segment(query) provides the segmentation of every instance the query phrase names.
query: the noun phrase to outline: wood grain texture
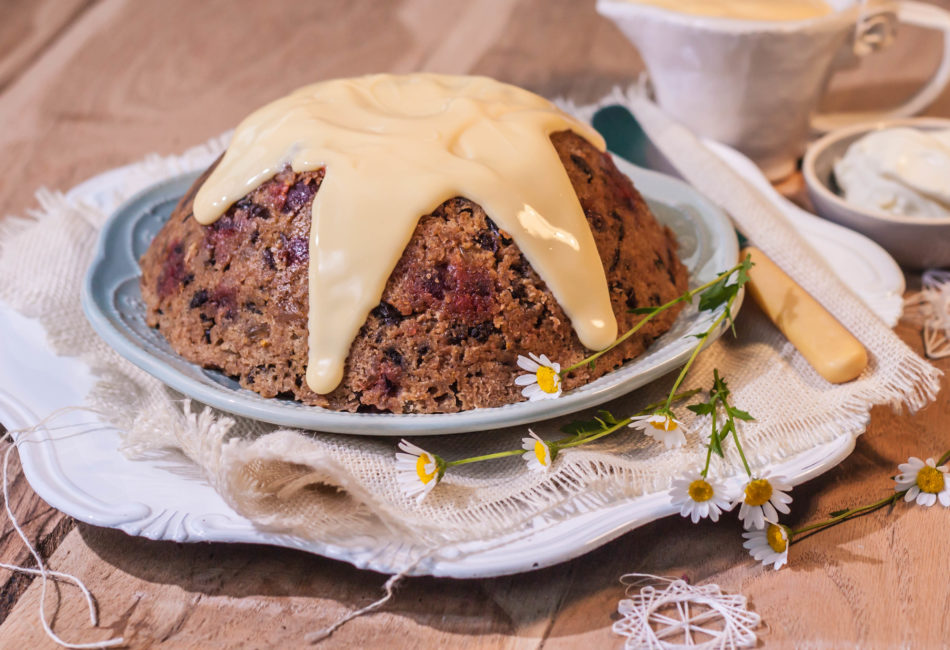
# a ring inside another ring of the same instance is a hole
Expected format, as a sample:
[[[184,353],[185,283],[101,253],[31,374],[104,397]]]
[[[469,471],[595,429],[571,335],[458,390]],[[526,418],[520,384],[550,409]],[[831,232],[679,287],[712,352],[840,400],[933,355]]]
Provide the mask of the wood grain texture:
[[[66,534],[74,527],[74,521],[48,505],[33,492],[22,473],[18,458],[13,454],[8,471],[10,478],[9,484],[10,506],[24,532],[35,544],[45,558],[55,551]],[[3,524],[0,528],[0,562],[34,568],[36,563],[4,514],[2,518]],[[33,580],[29,575],[0,571],[0,623],[4,620],[16,602]],[[6,444],[0,447],[0,457],[6,450]]]
[[[0,189],[2,213],[25,214],[39,185],[63,190],[94,174],[152,153],[175,153],[228,129],[253,108],[302,84],[325,78],[383,71],[429,70],[486,74],[550,95],[591,102],[617,84],[627,84],[643,67],[636,51],[610,23],[595,14],[592,0],[462,0],[222,2],[100,0],[91,4],[62,0],[54,7],[77,10],[57,28],[43,27],[50,36],[22,63],[14,63],[28,45],[0,27],[0,70],[17,69],[0,93],[0,159],[6,162]],[[675,517],[643,527],[586,556],[554,568],[506,578],[470,581],[410,579],[382,611],[351,622],[332,637],[326,647],[360,647],[561,648],[620,646],[610,628],[622,590],[617,578],[630,570],[684,576],[746,594],[767,625],[759,631],[767,647],[941,647],[950,635],[950,624],[942,619],[950,567],[942,543],[948,511],[899,506],[892,513],[878,512],[795,544],[789,569],[775,573],[757,566],[744,552],[734,514],[718,525],[692,525]],[[17,470],[13,472],[12,505],[58,569],[79,574],[97,596],[104,628],[91,631],[76,589],[65,586],[48,594],[50,607],[61,596],[55,628],[71,641],[91,641],[122,633],[133,647],[298,647],[304,635],[377,598],[385,577],[327,559],[281,549],[220,544],[184,545],[128,537],[120,532],[74,524],[34,496]],[[802,522],[888,494],[896,465],[910,455],[937,455],[950,446],[950,414],[945,379],[940,401],[912,417],[877,408],[854,454],[828,474],[796,490],[792,522]],[[887,104],[930,72],[939,44],[934,36],[906,30],[892,50],[835,79],[826,107],[840,110],[869,103]],[[0,648],[50,647],[35,619],[39,583],[0,572],[0,628]],[[7,525],[0,530],[0,561],[24,562],[26,556]],[[945,92],[929,113],[950,116],[950,92]],[[48,16],[52,2],[26,7],[13,3],[13,9]],[[898,332],[919,351],[920,334],[902,325]],[[801,184],[793,178],[781,190],[800,197]]]
[[[0,5],[0,92],[30,66],[34,59],[60,35],[85,10],[91,6],[93,0],[3,0]]]

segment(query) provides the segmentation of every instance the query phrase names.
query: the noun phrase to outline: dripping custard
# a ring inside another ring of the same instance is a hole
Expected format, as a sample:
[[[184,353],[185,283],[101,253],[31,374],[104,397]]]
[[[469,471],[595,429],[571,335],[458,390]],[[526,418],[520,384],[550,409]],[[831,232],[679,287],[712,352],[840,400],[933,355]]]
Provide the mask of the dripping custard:
[[[236,129],[226,153],[192,186],[142,259],[142,290],[150,321],[186,359],[226,373],[266,397],[284,397],[339,410],[406,413],[451,412],[519,401],[517,355],[542,352],[566,366],[607,345],[636,321],[630,308],[663,303],[685,290],[687,280],[671,232],[658,224],[630,181],[616,170],[598,133],[536,94],[483,77],[418,74],[369,76],[308,85],[252,113]],[[586,382],[634,358],[673,323],[673,311],[653,321],[628,342],[604,356],[595,369],[582,368],[564,380],[566,389]]]

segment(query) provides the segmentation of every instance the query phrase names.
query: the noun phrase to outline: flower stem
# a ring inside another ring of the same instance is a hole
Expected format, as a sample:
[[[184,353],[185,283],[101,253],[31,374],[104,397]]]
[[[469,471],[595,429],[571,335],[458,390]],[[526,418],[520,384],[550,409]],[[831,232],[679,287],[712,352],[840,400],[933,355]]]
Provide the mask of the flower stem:
[[[752,477],[752,473],[739,440],[736,427],[734,425],[732,428],[732,433],[736,446],[744,467],[747,473],[750,478]]]
[[[647,405],[635,414],[635,416],[650,414],[658,408],[667,404],[668,401],[672,402],[676,402],[688,399],[701,392],[701,389],[696,388],[674,394],[670,400],[661,400]]]
[[[713,286],[723,278],[728,277],[743,267],[744,262],[739,264],[720,274],[714,279],[700,286],[688,291],[674,299],[662,305],[658,306],[607,347],[560,371],[559,376],[563,378],[568,373],[594,361],[610,351],[626,340],[635,333],[655,316],[681,302],[689,302],[698,294]]]
[[[627,339],[635,333],[661,311],[682,300],[683,296],[681,296],[676,299],[660,307],[655,311],[647,315],[636,324],[607,347],[560,371],[559,375],[562,379],[570,372],[594,361],[610,351]]]
[[[823,529],[861,515],[875,511],[887,505],[895,503],[905,496],[908,490],[902,490],[894,493],[871,504],[846,510],[829,519],[819,522],[791,531],[793,538],[803,533]],[[942,465],[950,460],[950,449],[940,457],[936,465],[938,466]],[[794,538],[791,543],[795,542]]]
[[[712,436],[716,435],[716,422],[717,414],[715,408],[711,414],[712,422],[712,430],[710,434],[710,440],[707,446],[707,451],[705,465],[701,475],[704,480],[707,476],[711,460],[713,442]]]
[[[545,443],[558,449],[578,446],[614,432],[633,421],[631,416],[616,423],[607,429],[587,436],[569,436],[556,441]],[[520,455],[526,452],[522,449],[516,449],[450,461],[444,461],[446,467],[454,466]],[[697,389],[692,389],[674,395],[674,402],[690,398],[700,391]],[[651,412],[666,402],[657,402],[647,405],[633,416],[643,415]]]
[[[597,431],[591,434],[577,434],[560,439],[554,442],[559,448],[563,448],[567,442],[574,442],[579,440],[588,441],[592,435],[600,435],[601,431]],[[647,405],[627,419],[625,419],[628,424],[635,417],[650,414],[666,403],[665,399]],[[700,389],[692,389],[673,395],[673,401],[676,402],[688,399],[700,392]]]
[[[797,536],[803,533],[827,527],[861,514],[865,514],[881,508],[897,501],[906,494],[907,490],[903,490],[890,495],[871,504],[850,509],[843,512],[832,518],[791,531],[793,537]]]
[[[629,417],[620,421],[606,429],[593,435],[578,439],[562,444],[558,444],[558,448],[566,448],[575,447],[595,440],[610,434],[627,425],[633,420]]]
[[[733,297],[728,300],[726,307],[720,315],[703,335],[699,342],[695,347],[687,362],[681,370],[671,390],[670,395],[665,404],[665,408],[669,409],[675,392],[680,386],[693,363],[702,349],[710,333],[714,331],[725,319],[730,310],[735,298]]]
[[[518,449],[520,450],[514,450],[498,452],[479,456],[451,461],[446,461],[446,466],[454,466],[488,460],[523,454],[524,450]]]

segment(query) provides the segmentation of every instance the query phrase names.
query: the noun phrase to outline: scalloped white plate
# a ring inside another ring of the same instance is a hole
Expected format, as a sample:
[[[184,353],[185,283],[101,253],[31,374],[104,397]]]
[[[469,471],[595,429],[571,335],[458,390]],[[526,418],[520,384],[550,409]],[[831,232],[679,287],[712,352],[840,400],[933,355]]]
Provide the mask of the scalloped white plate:
[[[391,573],[406,567],[405,550],[383,539],[369,539],[347,547],[325,545],[257,530],[249,521],[233,512],[213,489],[199,477],[185,476],[155,461],[129,461],[119,451],[120,433],[98,422],[88,414],[71,413],[56,422],[66,428],[41,429],[36,437],[20,445],[20,455],[25,475],[36,492],[51,505],[80,520],[95,525],[113,527],[150,538],[186,542],[207,541],[261,543],[301,549],[374,570]],[[627,499],[556,522],[537,521],[530,531],[485,542],[463,544],[445,550],[441,557],[415,567],[412,574],[472,578],[516,573],[563,562],[587,552],[639,526],[674,513],[666,493],[661,492]],[[0,303],[0,331],[5,335],[0,350],[0,422],[12,429],[36,425],[45,415],[58,408],[82,403],[94,383],[86,366],[76,359],[56,356],[47,346],[41,326]],[[886,321],[893,324],[900,312],[892,297],[901,293],[903,278],[890,258],[880,257],[880,248],[837,226],[827,232],[802,228],[803,234],[828,258],[838,273]],[[838,439],[770,467],[773,471],[788,476],[795,485],[808,480],[838,464],[854,447],[854,436],[844,434]],[[116,208],[113,188],[128,170],[119,169],[91,179],[68,193],[108,212]],[[743,168],[743,156],[717,145],[716,153],[755,184],[756,169]],[[767,187],[770,198],[794,220],[796,208]],[[881,270],[882,274],[867,276],[868,269]]]
[[[232,511],[210,485],[199,477],[183,475],[177,468],[163,467],[160,461],[131,461],[119,453],[120,432],[99,423],[89,414],[72,413],[56,419],[56,429],[39,429],[39,434],[19,447],[23,470],[35,491],[52,506],[89,524],[121,529],[126,533],[158,540],[260,543],[299,549],[385,573],[396,573],[408,565],[409,549],[379,538],[365,538],[350,546],[335,546],[257,530],[251,522]],[[412,574],[463,578],[479,578],[517,573],[552,565],[582,555],[639,526],[675,513],[665,491],[627,499],[559,521],[536,520],[530,531],[481,542],[464,543],[442,549],[439,556],[414,568]],[[0,329],[17,344],[0,347],[0,419],[9,429],[32,426],[53,409],[80,403],[93,382],[84,363],[52,354],[39,325],[0,303]],[[854,447],[854,437],[843,437],[771,466],[771,470],[788,477],[795,484],[809,480],[843,460]],[[738,489],[739,477],[729,487]]]

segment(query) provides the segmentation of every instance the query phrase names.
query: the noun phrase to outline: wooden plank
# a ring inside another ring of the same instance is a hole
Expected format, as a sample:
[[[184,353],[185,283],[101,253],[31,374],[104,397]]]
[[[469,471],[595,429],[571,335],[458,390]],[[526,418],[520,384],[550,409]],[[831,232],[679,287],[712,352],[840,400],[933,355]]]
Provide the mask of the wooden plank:
[[[0,158],[8,162],[0,193],[5,212],[20,213],[33,206],[32,192],[40,183],[63,190],[94,173],[139,159],[148,152],[174,153],[223,131],[256,106],[298,85],[334,76],[419,69],[488,74],[552,96],[562,94],[581,102],[594,100],[617,84],[627,84],[643,67],[635,50],[611,24],[594,13],[592,0],[500,0],[485,2],[410,0],[399,3],[337,0],[255,3],[101,0],[73,23],[0,96]],[[411,579],[383,611],[352,622],[331,638],[331,647],[390,645],[395,638],[405,647],[563,647],[619,645],[609,629],[621,588],[615,579],[633,569],[713,581],[748,595],[769,626],[762,632],[771,647],[792,647],[804,639],[821,639],[832,645],[924,645],[946,637],[947,629],[928,603],[946,601],[946,586],[932,577],[948,574],[933,532],[943,511],[903,508],[890,517],[880,512],[792,547],[792,569],[776,573],[759,568],[743,553],[735,524],[693,526],[674,518],[647,526],[573,562],[521,576],[477,581]],[[184,545],[130,538],[119,532],[83,526],[74,529],[29,492],[15,472],[14,505],[51,552],[61,534],[68,533],[51,557],[52,567],[79,574],[96,593],[105,630],[91,631],[75,589],[65,586],[55,628],[72,641],[88,641],[123,633],[134,647],[178,647],[299,645],[304,635],[377,598],[384,577],[303,553],[254,546]],[[894,467],[911,453],[940,453],[950,415],[946,399],[910,419],[879,408],[855,455],[826,476],[796,491],[795,516],[803,521],[888,491]],[[39,584],[32,584],[0,627],[0,639],[16,639],[18,647],[49,647],[35,619]],[[0,539],[0,561],[17,548],[7,528]],[[25,583],[7,583],[0,593],[12,599]],[[950,114],[950,93],[944,93],[935,111]],[[904,327],[902,334],[920,348],[917,334]],[[915,57],[904,57],[900,66],[914,67]]]
[[[13,0],[4,0],[0,6],[0,91],[19,76],[51,42],[55,40],[80,14],[91,6],[93,0],[33,0],[28,2]]]
[[[300,647],[305,635],[329,624],[338,617],[377,599],[385,577],[302,552],[246,545],[204,544],[184,545],[130,538],[119,531],[82,526],[71,532],[51,561],[58,567],[82,567],[85,579],[95,584],[104,629],[88,631],[88,615],[73,589],[60,590],[73,598],[62,603],[57,614],[58,630],[71,641],[99,641],[114,633],[122,634],[132,647]],[[469,637],[489,646],[514,649],[536,648],[543,627],[531,626],[551,615],[556,599],[544,594],[540,580],[551,574],[489,581],[460,581],[425,578],[410,580],[400,589],[392,606],[343,628],[332,638],[332,647],[391,647],[393,639],[400,639],[399,647],[464,647]],[[47,645],[34,617],[39,590],[36,585],[22,598],[0,633],[0,638],[14,638],[41,648]]]
[[[549,93],[569,93],[581,100],[593,98],[640,68],[635,50],[610,24],[593,13],[592,3],[497,0],[489,3],[415,1],[410,3],[351,2],[336,0],[308,3],[291,2],[243,3],[238,10],[230,3],[136,2],[105,0],[94,5],[33,67],[30,73],[0,95],[0,123],[13,126],[0,130],[0,158],[18,163],[10,167],[0,188],[0,203],[6,213],[18,214],[33,206],[33,193],[38,185],[64,190],[98,172],[139,159],[148,152],[173,154],[227,130],[254,108],[298,86],[324,78],[427,67],[443,71],[487,73]],[[452,18],[459,14],[490,23],[484,33]]]

